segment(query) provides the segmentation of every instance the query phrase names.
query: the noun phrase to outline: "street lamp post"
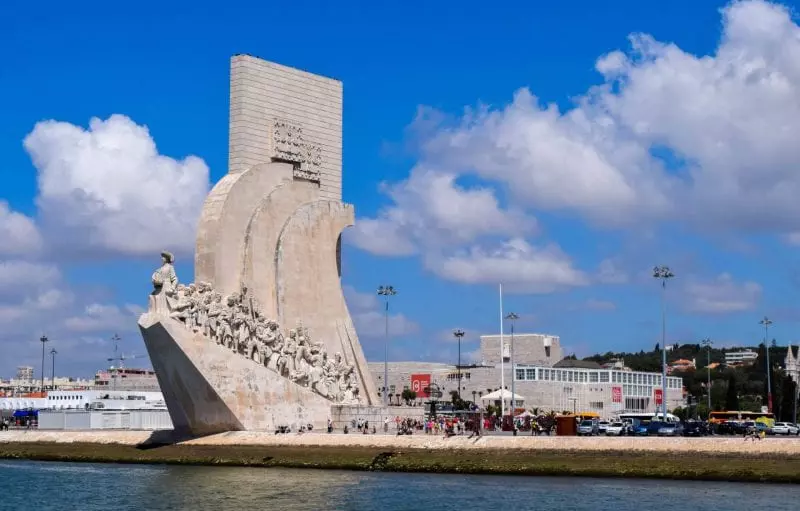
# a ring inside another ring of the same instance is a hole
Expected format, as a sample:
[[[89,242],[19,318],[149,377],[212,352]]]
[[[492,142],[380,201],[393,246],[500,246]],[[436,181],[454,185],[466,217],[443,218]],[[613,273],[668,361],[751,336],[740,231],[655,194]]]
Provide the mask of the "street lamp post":
[[[461,400],[461,342],[465,333],[462,329],[457,329],[453,331],[453,335],[457,338],[458,344],[458,358],[457,373],[458,389],[458,393],[459,403]]]
[[[49,339],[44,335],[39,339],[42,344],[42,352],[41,375],[41,392],[44,392],[44,377],[45,379],[44,370],[45,350],[45,346]]]
[[[55,356],[57,352],[55,348],[51,348],[50,352],[52,359],[52,363],[51,384],[51,389],[55,391],[55,386],[54,382],[55,376]]]
[[[665,293],[667,280],[675,276],[668,266],[655,266],[653,272],[653,277],[661,280],[662,287],[661,300],[662,330],[662,341],[661,345],[662,349],[662,414],[663,412],[662,420],[666,420],[667,416],[667,379],[666,334],[666,314]]]
[[[377,294],[384,297],[385,305],[385,350],[384,373],[384,387],[388,387],[388,357],[389,335],[389,297],[398,294],[394,287],[389,285],[385,286],[382,285],[378,287]],[[385,390],[383,402],[385,406],[388,406],[388,394]]]
[[[513,424],[515,410],[516,406],[515,401],[515,388],[516,372],[514,358],[514,332],[515,322],[520,316],[511,311],[505,318],[511,322],[511,334],[510,357],[510,364],[512,369],[511,380],[512,384],[511,393],[511,418]]]
[[[758,322],[765,327],[764,346],[765,344],[766,360],[767,384],[767,390],[768,412],[772,414],[773,406],[771,384],[771,372],[768,337],[768,328],[774,322],[764,315],[764,318]]]
[[[701,345],[707,348],[707,399],[708,411],[709,417],[711,412],[711,380],[710,357],[710,350],[713,343],[710,338],[706,338],[701,341]]]

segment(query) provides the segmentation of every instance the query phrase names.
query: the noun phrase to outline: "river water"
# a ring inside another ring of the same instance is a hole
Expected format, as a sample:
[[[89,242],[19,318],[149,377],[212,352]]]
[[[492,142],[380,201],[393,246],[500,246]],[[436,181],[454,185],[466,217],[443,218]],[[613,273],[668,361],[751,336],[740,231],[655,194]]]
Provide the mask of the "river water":
[[[682,482],[649,480],[445,475],[249,468],[57,463],[0,460],[0,510],[34,509],[38,511],[97,510],[189,510],[193,511],[256,510],[308,511],[323,510],[436,510],[503,509],[636,511],[658,509],[749,511],[754,510],[800,510],[800,486],[686,481]]]

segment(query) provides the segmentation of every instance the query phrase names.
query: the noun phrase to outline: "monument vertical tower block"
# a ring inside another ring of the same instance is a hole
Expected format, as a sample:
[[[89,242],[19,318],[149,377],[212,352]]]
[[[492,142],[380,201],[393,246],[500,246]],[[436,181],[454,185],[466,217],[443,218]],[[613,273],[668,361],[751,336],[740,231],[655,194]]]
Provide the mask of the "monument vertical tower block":
[[[354,207],[341,202],[342,164],[342,82],[244,55],[236,55],[231,61],[229,172],[214,187],[207,198],[199,221],[195,259],[195,287],[182,288],[173,281],[174,271],[161,269],[152,277],[155,289],[150,310],[140,322],[151,357],[181,359],[182,367],[199,366],[197,371],[182,370],[178,387],[188,390],[194,385],[185,378],[213,373],[197,385],[207,397],[204,403],[187,404],[191,391],[165,392],[170,410],[180,410],[179,423],[192,432],[214,430],[214,420],[203,419],[201,428],[191,416],[218,398],[226,406],[216,406],[215,417],[221,417],[218,429],[261,429],[283,419],[286,423],[319,422],[323,404],[377,406],[377,394],[343,296],[341,285],[341,232],[354,223]],[[247,366],[248,380],[259,382],[257,392],[268,392],[270,399],[241,398],[242,388],[231,384],[237,376],[219,379],[217,373],[241,366],[202,352],[211,350],[224,357],[240,355],[258,363],[255,368]],[[174,364],[153,360],[158,375],[177,375]],[[174,339],[179,346],[188,329],[192,334],[178,351],[164,348],[165,339]],[[282,395],[297,406],[284,406]],[[210,338],[206,351],[201,337]],[[273,381],[276,374],[285,380]]]
[[[308,160],[306,168],[316,174],[321,199],[342,200],[342,123],[343,87],[340,81],[284,66],[246,55],[236,55],[231,61],[229,148],[229,172],[239,173],[257,165],[283,159],[294,162],[296,157],[292,148],[300,148],[299,143],[305,142]],[[302,141],[292,139],[301,130]]]

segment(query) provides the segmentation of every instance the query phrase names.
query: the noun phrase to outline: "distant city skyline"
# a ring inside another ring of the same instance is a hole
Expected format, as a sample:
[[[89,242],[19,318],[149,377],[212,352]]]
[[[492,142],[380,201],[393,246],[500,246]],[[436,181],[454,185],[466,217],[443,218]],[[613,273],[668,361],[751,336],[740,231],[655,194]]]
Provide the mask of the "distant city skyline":
[[[409,2],[399,6],[244,3],[203,11],[178,1],[165,5],[145,0],[135,14],[114,5],[103,10],[51,1],[0,6],[0,16],[17,21],[0,34],[6,86],[0,101],[0,152],[4,171],[0,211],[0,374],[13,374],[17,365],[41,366],[41,335],[58,351],[57,373],[91,375],[114,357],[112,335],[120,334],[122,353],[146,353],[135,322],[151,289],[149,277],[162,249],[174,251],[179,279],[193,281],[194,230],[206,191],[227,172],[228,64],[232,54],[248,53],[338,79],[344,83],[344,200],[355,205],[357,221],[343,239],[342,274],[349,307],[369,361],[383,361],[383,316],[376,287],[388,284],[399,290],[391,303],[389,360],[455,362],[459,354],[452,330],[463,329],[462,358],[474,359],[480,335],[499,333],[498,283],[506,289],[505,308],[520,314],[516,329],[560,336],[565,354],[649,350],[661,339],[659,287],[650,274],[654,265],[667,265],[677,274],[666,286],[667,341],[696,342],[710,336],[717,346],[755,346],[764,339],[759,317],[771,317],[770,337],[782,345],[797,343],[800,324],[800,264],[799,147],[795,140],[800,128],[800,37],[796,2],[740,1],[588,4],[577,12],[570,5],[515,2],[492,7],[469,1],[456,12],[447,6]],[[302,20],[304,35],[298,39],[296,23],[274,24],[264,33],[264,19]]]

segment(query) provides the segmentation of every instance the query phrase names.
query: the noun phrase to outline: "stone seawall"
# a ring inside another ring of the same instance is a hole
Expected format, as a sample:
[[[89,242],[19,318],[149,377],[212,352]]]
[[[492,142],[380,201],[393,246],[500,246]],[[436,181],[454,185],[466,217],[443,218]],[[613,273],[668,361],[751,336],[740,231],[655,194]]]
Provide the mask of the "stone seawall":
[[[773,438],[752,442],[739,438],[582,438],[574,437],[486,436],[478,438],[419,435],[407,436],[321,433],[277,435],[260,432],[232,432],[179,441],[171,437],[171,432],[106,431],[62,432],[13,431],[0,433],[0,458],[69,461],[323,468],[389,471],[635,477],[800,483],[800,438]]]
[[[408,436],[399,436],[392,434],[336,434],[314,433],[276,435],[272,433],[239,431],[216,434],[182,441],[171,436],[170,432],[124,431],[51,431],[19,430],[0,433],[0,446],[4,443],[84,443],[135,445],[174,443],[180,445],[229,446],[299,447],[303,446],[401,449],[446,450],[520,450],[660,452],[757,455],[762,454],[772,454],[800,457],[800,438],[770,438],[760,441],[744,440],[740,437],[671,438],[657,437],[616,437],[496,436],[483,436],[471,439],[467,435],[444,438],[440,435],[417,434]]]

